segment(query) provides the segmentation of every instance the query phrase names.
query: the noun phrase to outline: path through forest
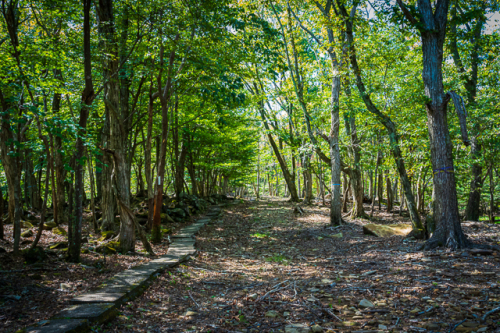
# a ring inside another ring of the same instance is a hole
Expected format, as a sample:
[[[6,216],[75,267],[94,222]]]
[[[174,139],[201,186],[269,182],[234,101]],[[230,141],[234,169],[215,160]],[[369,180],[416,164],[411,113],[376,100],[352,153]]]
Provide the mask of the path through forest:
[[[106,331],[119,332],[320,332],[366,332],[389,331],[479,332],[494,331],[499,327],[500,313],[490,314],[482,322],[482,317],[489,311],[499,306],[500,290],[498,286],[499,260],[497,253],[482,255],[465,252],[436,251],[423,253],[414,250],[418,245],[416,241],[397,236],[382,239],[362,234],[362,230],[365,220],[349,220],[349,224],[332,229],[328,223],[328,209],[316,206],[304,207],[305,215],[295,215],[292,204],[281,200],[266,200],[246,201],[242,204],[225,208],[221,220],[207,226],[198,233],[196,244],[199,253],[195,258],[159,277],[141,298],[121,308],[121,316],[105,326]],[[464,223],[464,230],[473,240],[494,243],[500,227],[482,223]],[[381,222],[394,223],[397,215],[378,211],[374,214]]]

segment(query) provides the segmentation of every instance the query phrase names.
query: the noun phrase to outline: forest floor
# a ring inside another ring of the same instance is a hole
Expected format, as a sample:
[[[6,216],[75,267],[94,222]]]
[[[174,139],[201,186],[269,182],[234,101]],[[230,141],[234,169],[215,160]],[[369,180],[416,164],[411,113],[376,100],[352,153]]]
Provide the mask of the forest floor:
[[[15,332],[19,329],[41,320],[49,319],[67,305],[69,300],[98,286],[105,280],[112,277],[119,272],[144,263],[152,259],[143,247],[140,240],[136,238],[136,253],[104,255],[93,251],[98,245],[104,243],[97,240],[102,236],[93,232],[89,223],[85,223],[83,229],[84,238],[89,239],[82,246],[81,263],[77,264],[68,263],[64,259],[66,249],[62,248],[50,250],[50,247],[61,242],[67,242],[67,237],[45,230],[38,244],[48,255],[47,259],[39,263],[27,264],[22,256],[14,257],[11,253],[0,253],[0,332]],[[5,225],[5,240],[0,240],[0,247],[9,252],[13,250],[13,225]],[[166,254],[168,247],[168,236],[166,235],[162,244],[152,245],[154,251],[157,256]],[[29,248],[35,237],[38,227],[32,229],[34,236],[21,238],[21,249]],[[168,225],[171,234],[181,227],[189,225],[189,221],[181,223],[172,223]],[[67,231],[67,225],[60,226]],[[193,216],[191,222],[197,217]]]
[[[380,331],[449,332],[492,332],[500,329],[500,312],[489,315],[485,321],[480,320],[488,311],[500,305],[500,257],[496,252],[489,256],[474,255],[467,251],[454,252],[444,251],[422,252],[414,251],[419,242],[398,236],[379,238],[362,234],[362,227],[368,220],[348,220],[348,224],[335,228],[329,227],[328,208],[316,206],[304,207],[305,215],[294,215],[292,204],[281,200],[246,201],[242,204],[226,208],[220,222],[204,227],[198,234],[196,246],[199,254],[188,262],[161,275],[141,297],[121,308],[119,317],[100,328],[106,332],[308,332],[311,326],[312,332],[376,332]],[[491,244],[496,242],[500,226],[483,223],[464,223],[464,230],[473,240]],[[399,215],[376,210],[374,216],[381,223],[398,223],[404,220]]]

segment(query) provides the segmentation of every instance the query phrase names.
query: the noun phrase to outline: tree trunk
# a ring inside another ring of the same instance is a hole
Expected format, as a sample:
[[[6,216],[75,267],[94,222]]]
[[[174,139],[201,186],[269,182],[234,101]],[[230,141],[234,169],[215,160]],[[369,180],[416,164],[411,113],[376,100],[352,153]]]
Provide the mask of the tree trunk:
[[[56,201],[57,208],[57,212],[56,212],[59,223],[63,223],[67,221],[67,218],[65,214],[64,207],[66,201],[65,194],[64,183],[66,176],[66,171],[64,167],[64,157],[62,139],[60,135],[55,135],[54,140],[54,148],[53,152],[55,156],[54,159],[55,164],[54,168],[56,181],[55,186],[56,198],[52,200]],[[59,115],[61,104],[61,93],[54,93],[52,104],[52,110],[53,114],[59,117]],[[54,69],[54,77],[59,80],[62,85],[62,74],[60,69]]]
[[[110,231],[115,229],[114,223],[116,212],[116,201],[112,187],[112,180],[113,162],[112,157],[108,154],[104,154],[102,157],[103,163],[101,175],[101,208],[102,216],[101,231]],[[109,128],[109,108],[105,107],[105,120],[102,133],[102,147],[105,149],[110,149]]]
[[[377,156],[374,179],[374,194],[373,199],[371,205],[371,209],[370,218],[373,217],[374,208],[376,200],[379,195],[378,193],[379,191],[378,178],[379,167],[381,163],[382,157],[380,150],[378,150],[377,155]]]
[[[126,120],[128,113],[128,103],[123,103],[121,98],[120,81],[116,76],[112,77],[119,69],[119,62],[117,42],[115,34],[115,26],[113,6],[113,0],[100,0],[97,11],[100,22],[102,34],[105,39],[105,46],[107,57],[105,64],[106,77],[109,78],[106,84],[106,93],[104,100],[110,110],[109,115],[109,126],[110,130],[109,134],[110,148],[106,151],[113,156],[113,184],[116,188],[115,194],[118,204],[118,211],[120,215],[119,246],[122,253],[126,253],[135,250],[135,227],[134,222],[127,210],[130,204],[130,180],[126,146],[128,129]]]
[[[0,239],[4,240],[4,202],[3,193],[1,185],[0,186]]]
[[[391,180],[390,179],[389,173],[387,170],[386,183],[387,201],[387,212],[392,212],[393,210],[393,196]]]
[[[82,161],[84,150],[84,145],[83,138],[85,134],[90,107],[95,97],[92,79],[91,56],[90,34],[91,30],[90,23],[90,16],[91,0],[83,0],[84,8],[84,25],[83,29],[84,37],[83,47],[84,51],[84,69],[85,87],[82,93],[82,102],[80,111],[79,128],[80,128],[75,145],[75,197],[75,214],[73,222],[68,227],[68,260],[72,262],[80,262],[82,217],[83,211],[82,201],[84,188],[83,177],[83,170]]]
[[[349,46],[349,59],[356,78],[356,85],[366,107],[368,111],[374,115],[378,120],[387,130],[390,142],[390,149],[395,161],[400,178],[405,188],[405,194],[407,201],[411,219],[414,236],[418,238],[424,237],[423,226],[415,206],[413,194],[408,186],[409,182],[399,142],[400,139],[393,121],[385,114],[380,111],[371,100],[370,95],[367,91],[361,76],[361,70],[359,67],[356,54],[356,50],[354,42],[353,25],[352,15],[356,10],[351,11],[351,15],[348,14],[344,6],[341,4],[340,9],[341,14],[344,18],[347,39]],[[429,1],[427,0],[419,0],[422,1]]]
[[[482,168],[480,162],[472,163],[472,176],[467,204],[465,212],[465,220],[475,221],[479,221],[480,213],[481,191],[483,185]],[[481,148],[478,142],[476,137],[472,137],[471,142],[471,155],[474,160],[480,160],[481,156]]]
[[[285,161],[271,133],[270,134],[270,129],[265,116],[264,109],[264,105],[262,101],[259,104],[260,108],[259,109],[265,127],[267,132],[267,136],[272,147],[276,157],[278,161],[284,177],[290,191],[291,199],[292,202],[299,202],[299,199],[296,186],[295,185],[295,175],[291,174]],[[269,184],[270,188],[271,186],[270,182]]]
[[[432,236],[425,245],[425,249],[429,250],[437,246],[445,246],[453,249],[466,248],[469,243],[461,228],[459,215],[453,159],[452,145],[449,132],[447,114],[447,108],[449,97],[444,93],[442,69],[443,55],[443,46],[445,40],[449,0],[438,0],[433,10],[430,0],[418,0],[418,7],[422,26],[421,33],[423,60],[423,69],[422,76],[428,103],[426,104],[428,121],[427,122],[430,141],[432,166],[434,171],[434,182],[435,200],[434,205],[436,229]]]
[[[495,212],[495,208],[494,195],[495,185],[493,175],[493,165],[491,165],[489,172],[489,188],[490,186],[489,195],[490,206],[489,211],[489,217],[490,223],[494,223],[495,221],[495,215],[494,217]]]

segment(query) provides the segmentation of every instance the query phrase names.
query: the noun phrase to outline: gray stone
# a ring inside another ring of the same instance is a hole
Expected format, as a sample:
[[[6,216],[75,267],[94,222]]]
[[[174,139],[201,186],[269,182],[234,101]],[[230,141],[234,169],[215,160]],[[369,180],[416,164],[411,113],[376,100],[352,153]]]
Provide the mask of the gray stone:
[[[193,234],[191,233],[181,233],[183,234],[179,234],[171,236],[171,238],[176,239],[181,239],[186,238],[191,239],[193,238]]]
[[[55,319],[59,318],[74,319],[87,319],[91,324],[98,323],[104,323],[109,321],[115,317],[119,313],[115,305],[111,303],[101,303],[99,304],[80,304],[71,306],[64,309],[53,317]]]
[[[311,331],[310,327],[308,325],[304,324],[293,324],[285,326],[285,332],[288,333],[307,333]]]
[[[24,332],[29,333],[75,333],[86,332],[88,328],[88,321],[84,319],[56,319],[54,320],[49,320],[41,321],[39,325],[36,324],[25,329]]]
[[[365,299],[364,299],[360,301],[359,306],[359,307],[364,308],[373,308],[374,306],[375,305],[371,302]]]
[[[126,297],[126,292],[91,292],[84,294],[80,295],[70,300],[70,304],[74,304],[97,303],[113,303],[117,305],[121,304],[125,301]]]

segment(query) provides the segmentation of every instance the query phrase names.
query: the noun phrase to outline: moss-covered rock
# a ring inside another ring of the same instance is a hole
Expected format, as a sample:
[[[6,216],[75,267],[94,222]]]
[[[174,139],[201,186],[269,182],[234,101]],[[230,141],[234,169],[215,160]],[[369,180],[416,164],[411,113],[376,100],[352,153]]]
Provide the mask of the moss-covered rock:
[[[67,234],[66,230],[61,227],[56,227],[52,229],[52,233],[62,236],[66,236]]]
[[[117,249],[119,249],[119,242],[117,241],[111,241],[98,247],[96,249],[97,252],[106,254],[108,255],[117,253]]]
[[[387,225],[371,224],[367,224],[363,226],[363,234],[373,235],[379,237],[402,236],[407,236],[412,230],[412,226],[408,224],[397,224]]]
[[[33,231],[30,229],[27,230],[21,233],[21,237],[25,238],[32,237],[33,235]]]
[[[56,249],[60,249],[67,248],[68,246],[68,242],[59,242],[54,244],[49,247],[51,250]]]
[[[32,228],[34,227],[33,224],[27,221],[20,221],[21,228]]]
[[[43,248],[36,246],[38,247],[32,248],[34,249],[29,248],[22,251],[22,254],[27,263],[31,264],[32,263],[43,261],[48,258]]]
[[[57,227],[57,224],[55,222],[52,221],[44,223],[44,230],[51,230],[56,227]]]
[[[108,240],[116,236],[115,232],[112,230],[108,231],[104,231],[101,233],[101,237],[97,240],[101,242],[107,240]]]

